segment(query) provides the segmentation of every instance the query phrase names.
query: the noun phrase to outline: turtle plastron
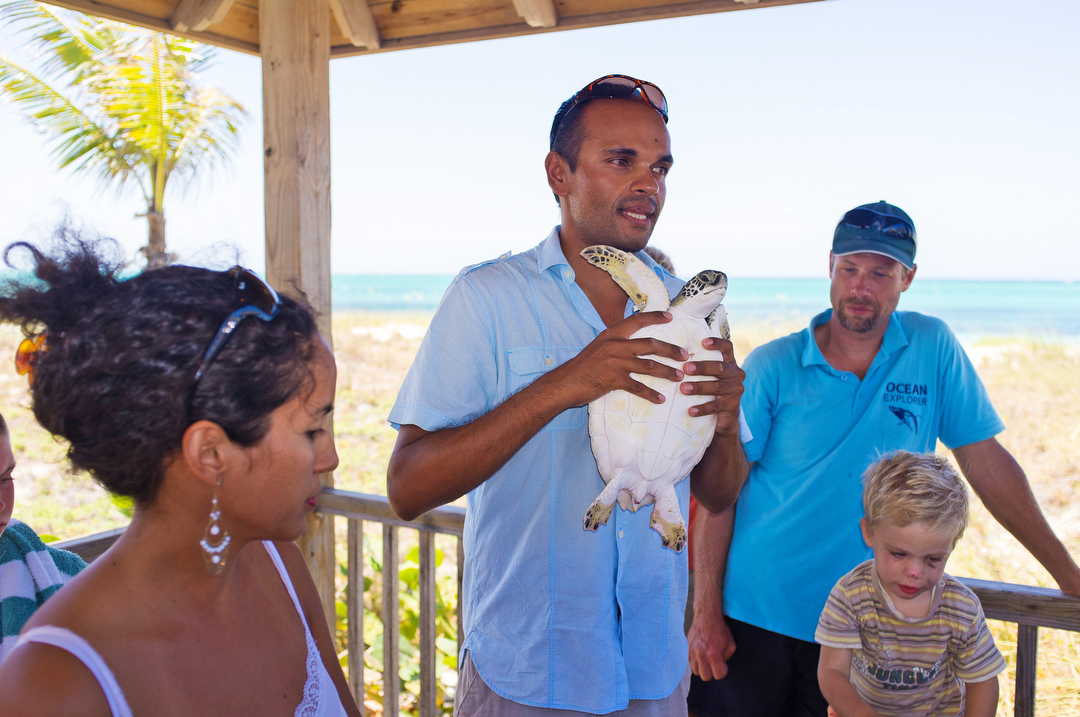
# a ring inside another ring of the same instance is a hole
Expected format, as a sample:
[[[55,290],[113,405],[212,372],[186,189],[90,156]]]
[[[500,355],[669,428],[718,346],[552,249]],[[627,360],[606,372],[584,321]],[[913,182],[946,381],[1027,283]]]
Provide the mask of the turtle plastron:
[[[596,531],[609,520],[615,503],[632,512],[655,502],[649,525],[661,535],[663,546],[680,552],[686,544],[687,531],[674,488],[700,460],[715,431],[716,415],[693,417],[686,413],[690,407],[707,401],[709,396],[688,396],[678,391],[678,383],[636,374],[632,376],[666,396],[664,404],[654,404],[624,391],[613,391],[589,404],[589,433],[598,469],[606,485],[584,514],[584,529]],[[726,290],[726,277],[721,272],[703,271],[688,282],[675,300],[670,302],[664,282],[637,257],[612,247],[594,246],[581,251],[589,262],[608,272],[633,301],[638,311],[670,310],[672,322],[649,326],[638,331],[630,338],[653,337],[686,348],[692,361],[723,360],[720,352],[704,350],[701,341],[718,333],[727,338],[726,312],[720,303]],[[680,369],[681,363],[658,357],[652,358]],[[685,376],[683,381],[708,380],[705,376]]]

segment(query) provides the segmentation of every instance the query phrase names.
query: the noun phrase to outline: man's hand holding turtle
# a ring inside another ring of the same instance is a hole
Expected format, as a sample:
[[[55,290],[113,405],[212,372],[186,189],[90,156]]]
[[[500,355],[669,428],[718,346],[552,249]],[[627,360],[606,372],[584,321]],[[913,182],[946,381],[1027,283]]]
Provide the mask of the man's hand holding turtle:
[[[644,312],[629,316],[601,333],[576,356],[548,374],[564,390],[569,392],[569,405],[582,406],[614,390],[623,390],[653,403],[663,403],[665,399],[661,394],[631,377],[631,374],[648,375],[673,381],[681,381],[683,372],[651,358],[655,356],[667,358],[678,364],[688,358],[687,352],[682,348],[654,338],[629,338],[632,334],[647,326],[671,321],[671,315],[666,312]]]
[[[711,381],[683,382],[679,389],[686,395],[708,395],[716,397],[689,410],[690,415],[696,416],[712,414],[717,414],[716,433],[739,432],[739,407],[744,388],[745,372],[735,362],[732,341],[711,336],[702,342],[704,349],[718,351],[723,355],[723,361],[686,362],[683,369],[687,375],[706,375],[716,379]]]

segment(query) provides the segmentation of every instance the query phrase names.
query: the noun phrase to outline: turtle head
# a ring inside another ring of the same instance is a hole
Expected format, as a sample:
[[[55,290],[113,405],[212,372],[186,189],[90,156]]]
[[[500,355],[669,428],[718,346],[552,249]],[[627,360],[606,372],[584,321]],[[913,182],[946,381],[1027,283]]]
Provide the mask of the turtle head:
[[[722,271],[706,270],[697,274],[686,283],[678,296],[672,302],[673,307],[677,306],[690,315],[700,318],[704,318],[710,315],[717,306],[723,301],[727,287],[727,277]]]

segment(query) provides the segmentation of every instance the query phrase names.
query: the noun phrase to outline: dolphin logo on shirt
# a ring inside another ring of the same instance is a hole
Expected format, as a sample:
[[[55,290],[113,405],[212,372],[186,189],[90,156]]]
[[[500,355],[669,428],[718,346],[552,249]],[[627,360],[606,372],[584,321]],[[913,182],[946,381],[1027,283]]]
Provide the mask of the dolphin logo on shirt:
[[[917,433],[917,425],[918,417],[914,413],[907,409],[895,406],[888,406],[888,409],[899,419],[900,424],[908,426],[911,429],[913,433]]]

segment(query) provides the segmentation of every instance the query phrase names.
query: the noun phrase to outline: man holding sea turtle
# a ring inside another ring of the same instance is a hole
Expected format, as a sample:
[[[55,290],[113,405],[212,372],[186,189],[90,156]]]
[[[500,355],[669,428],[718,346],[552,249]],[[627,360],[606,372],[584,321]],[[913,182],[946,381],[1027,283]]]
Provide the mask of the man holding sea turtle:
[[[713,441],[689,477],[674,488],[684,520],[691,490],[704,507],[722,512],[736,497],[748,469],[740,442],[739,404],[743,376],[728,341],[710,337],[703,348],[719,351],[723,361],[689,361],[685,350],[654,338],[630,338],[638,329],[671,320],[663,311],[631,315],[632,302],[606,272],[589,264],[579,253],[590,245],[607,245],[635,255],[662,279],[671,297],[683,286],[643,252],[666,200],[666,177],[673,161],[667,129],[667,101],[655,85],[618,74],[597,79],[564,103],[554,118],[545,166],[548,182],[560,206],[561,224],[535,249],[464,269],[450,286],[434,318],[389,418],[400,431],[388,470],[387,493],[396,513],[407,520],[468,493],[462,614],[465,638],[454,710],[460,715],[685,715],[689,673],[682,625],[687,576],[686,553],[664,548],[647,511],[616,511],[596,533],[583,529],[582,517],[603,485],[591,449],[586,404],[618,388],[659,405],[662,395],[631,377],[631,372],[680,383],[680,392],[710,398],[691,412],[718,417]],[[648,356],[669,358],[682,368],[670,367]],[[686,374],[708,377],[703,382],[682,381]]]
[[[966,478],[994,517],[1046,567],[1066,593],[1080,596],[1080,570],[1044,519],[1022,469],[994,437],[1004,429],[970,361],[948,327],[939,319],[895,309],[915,275],[916,230],[908,214],[883,201],[851,209],[837,225],[829,260],[832,308],[814,318],[808,329],[758,347],[745,361],[746,389],[742,402],[753,437],[745,446],[751,468],[737,505],[719,514],[698,510],[693,534],[695,569],[694,622],[689,635],[691,664],[696,675],[690,697],[690,712],[703,717],[826,715],[827,706],[817,685],[818,647],[813,641],[818,618],[835,580],[871,556],[858,527],[863,513],[860,478],[867,466],[889,451],[933,452],[938,438],[951,449]]]

